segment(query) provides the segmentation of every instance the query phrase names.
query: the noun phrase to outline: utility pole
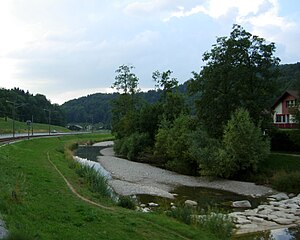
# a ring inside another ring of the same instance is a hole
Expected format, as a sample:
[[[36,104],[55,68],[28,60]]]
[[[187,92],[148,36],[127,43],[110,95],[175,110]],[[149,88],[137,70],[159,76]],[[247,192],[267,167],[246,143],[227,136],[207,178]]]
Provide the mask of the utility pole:
[[[51,110],[47,109],[45,109],[43,110],[48,112],[48,120],[49,132],[49,136],[51,132],[50,128],[51,118]]]
[[[13,138],[15,138],[15,110],[18,108],[23,106],[25,104],[21,104],[17,105],[16,104],[15,100],[14,102],[12,101],[6,100],[7,103],[11,103],[13,105],[12,110],[12,118],[13,122],[12,126]]]

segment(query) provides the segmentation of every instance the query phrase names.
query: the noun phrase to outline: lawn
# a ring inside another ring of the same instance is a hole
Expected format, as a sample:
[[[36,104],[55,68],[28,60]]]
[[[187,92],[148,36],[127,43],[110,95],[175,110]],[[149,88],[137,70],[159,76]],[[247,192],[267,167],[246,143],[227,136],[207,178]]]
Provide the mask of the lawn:
[[[7,122],[4,118],[0,118],[0,134],[5,134],[12,133],[13,124],[13,120],[9,118],[7,118]],[[28,131],[28,127],[26,123],[27,122],[23,122],[15,121],[15,132],[18,133],[23,133]],[[32,127],[33,125],[34,132],[48,132],[49,130],[49,124],[33,123]],[[51,130],[55,130],[61,132],[66,132],[71,131],[65,127],[52,125],[50,126]]]
[[[80,178],[70,166],[70,160],[65,159],[64,146],[71,142],[94,140],[98,141],[112,139],[111,135],[106,134],[90,135],[67,136],[44,139],[32,139],[0,147],[0,184],[1,188],[0,195],[0,212],[7,225],[10,232],[21,237],[21,239],[126,239],[215,239],[215,237],[201,229],[181,223],[163,214],[153,213],[146,214],[118,207],[109,199],[90,191],[84,180]],[[63,179],[47,159],[48,152],[51,160],[74,187],[79,194],[102,205],[113,208],[109,210],[86,203],[72,193]]]

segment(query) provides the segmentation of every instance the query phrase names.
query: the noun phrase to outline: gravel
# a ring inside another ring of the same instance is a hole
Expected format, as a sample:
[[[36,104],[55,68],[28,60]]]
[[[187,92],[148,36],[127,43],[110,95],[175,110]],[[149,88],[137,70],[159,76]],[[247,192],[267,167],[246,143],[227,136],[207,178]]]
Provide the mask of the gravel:
[[[146,194],[160,196],[169,198],[173,198],[172,191],[176,186],[203,187],[227,191],[228,191],[243,195],[252,196],[254,195],[259,196],[268,195],[274,193],[274,192],[271,188],[253,184],[255,183],[227,180],[222,179],[211,181],[206,178],[189,176],[179,174],[152,166],[148,164],[134,162],[119,158],[114,156],[112,147],[108,147],[101,151],[102,156],[98,156],[98,161],[105,169],[111,173],[112,179],[108,181],[109,185],[120,195],[125,195]],[[101,143],[101,146],[112,146],[112,141]],[[96,145],[99,146],[100,143]]]

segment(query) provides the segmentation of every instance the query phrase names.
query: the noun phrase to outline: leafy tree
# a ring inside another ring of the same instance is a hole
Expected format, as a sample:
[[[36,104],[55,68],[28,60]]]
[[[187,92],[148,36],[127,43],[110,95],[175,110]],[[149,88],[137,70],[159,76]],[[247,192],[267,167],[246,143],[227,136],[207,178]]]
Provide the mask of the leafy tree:
[[[156,87],[158,88],[162,88],[162,89],[165,93],[170,92],[175,88],[178,87],[178,80],[175,78],[171,77],[171,75],[173,72],[169,70],[166,71],[161,73],[157,70],[158,71],[153,72],[152,77],[153,79],[156,83]]]
[[[248,111],[240,107],[231,117],[226,126],[224,131],[223,142],[223,149],[219,152],[221,161],[220,163],[222,171],[218,174],[223,177],[228,178],[237,177],[242,174],[256,172],[258,164],[265,159],[268,155],[270,151],[270,143],[268,139],[265,139],[259,127],[256,127],[254,123],[252,122]]]
[[[195,125],[194,121],[187,115],[182,114],[174,120],[173,125],[165,119],[163,120],[161,125],[156,136],[155,153],[157,157],[162,159],[162,161],[166,162],[166,167],[171,170],[181,173],[186,174],[197,174],[197,163],[194,158],[190,155],[189,149],[191,144],[191,135]]]
[[[229,37],[221,37],[217,38],[217,43],[213,45],[212,50],[203,54],[203,61],[208,63],[203,68],[199,74],[195,73],[190,85],[190,92],[195,93],[200,92],[200,96],[196,101],[197,113],[200,119],[207,127],[210,133],[221,138],[224,126],[229,119],[232,113],[239,107],[247,108],[251,117],[256,124],[264,117],[265,109],[268,109],[276,88],[278,72],[276,67],[279,63],[280,59],[273,56],[275,49],[275,44],[271,43],[267,44],[265,40],[246,31],[240,25],[234,25]]]
[[[160,73],[159,71],[155,71],[152,75],[153,80],[156,82],[156,87],[158,87],[163,92],[162,97],[160,101],[161,106],[163,110],[163,118],[165,118],[169,121],[173,122],[182,112],[186,112],[187,111],[185,105],[184,99],[182,95],[182,94],[179,93],[178,88],[178,82],[176,78],[171,77],[172,71],[168,70],[165,72]]]
[[[112,88],[116,88],[119,92],[120,89],[125,94],[129,93],[132,94],[136,93],[138,90],[137,85],[138,87],[138,78],[135,74],[131,72],[134,68],[134,66],[121,65],[115,72],[116,72],[115,82],[113,83]]]
[[[193,135],[193,143],[190,148],[191,155],[198,161],[200,173],[202,175],[214,176],[226,178],[239,178],[245,174],[253,173],[257,171],[258,164],[266,158],[270,151],[270,142],[262,134],[260,128],[255,126],[251,119],[248,111],[242,108],[240,108],[234,112],[225,127],[222,141],[211,137],[200,127]]]

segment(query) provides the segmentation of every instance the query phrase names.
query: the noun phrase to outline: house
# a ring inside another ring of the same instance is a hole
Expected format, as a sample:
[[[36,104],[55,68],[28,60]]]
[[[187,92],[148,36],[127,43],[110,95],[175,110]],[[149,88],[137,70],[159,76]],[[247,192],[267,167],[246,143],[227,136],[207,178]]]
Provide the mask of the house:
[[[274,125],[278,127],[279,128],[296,128],[297,126],[297,122],[296,124],[292,114],[295,109],[298,105],[297,106],[297,101],[299,101],[299,96],[298,91],[291,90],[287,90],[276,100],[272,107]]]

